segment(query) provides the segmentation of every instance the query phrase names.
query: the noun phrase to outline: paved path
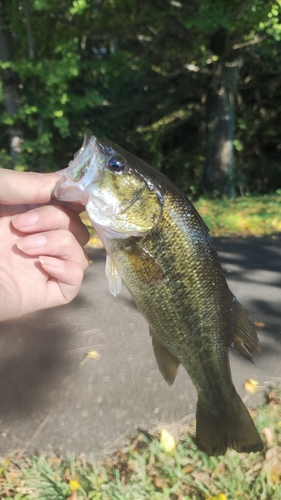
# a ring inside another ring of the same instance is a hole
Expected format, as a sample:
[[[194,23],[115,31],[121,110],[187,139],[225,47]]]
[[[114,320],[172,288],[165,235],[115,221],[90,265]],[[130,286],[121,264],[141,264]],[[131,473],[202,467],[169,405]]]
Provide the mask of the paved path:
[[[82,288],[77,298],[69,305],[33,314],[19,320],[0,324],[0,455],[24,450],[28,452],[54,450],[60,452],[70,451],[92,453],[98,458],[122,442],[122,438],[140,428],[151,428],[160,422],[167,424],[178,421],[195,412],[196,394],[188,376],[181,366],[173,387],[169,387],[162,378],[156,365],[146,323],[136,308],[125,288],[117,299],[110,295],[104,273],[105,259],[103,250],[91,250],[90,255],[93,262],[87,271]],[[281,330],[280,319],[281,297],[281,236],[274,238],[257,239],[253,238],[216,240],[221,262],[231,288],[245,308],[253,321],[266,324],[259,332],[263,356],[255,356],[255,365],[231,352],[231,364],[234,381],[239,393],[244,396],[243,382],[250,377],[260,381],[281,379]],[[79,366],[87,353],[94,350],[99,353],[99,359],[89,359],[85,365]]]

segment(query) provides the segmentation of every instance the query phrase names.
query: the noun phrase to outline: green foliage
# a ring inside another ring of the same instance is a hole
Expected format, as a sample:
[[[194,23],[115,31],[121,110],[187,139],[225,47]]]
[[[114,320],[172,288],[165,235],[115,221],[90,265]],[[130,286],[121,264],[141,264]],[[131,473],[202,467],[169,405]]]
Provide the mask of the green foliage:
[[[193,14],[189,16],[185,24],[188,29],[194,28],[206,35],[210,35],[223,28],[227,30],[231,33],[235,32],[237,28],[244,31],[254,26],[254,24],[264,17],[264,9],[273,2],[269,1],[259,0],[253,0],[250,4],[245,2],[242,0],[234,0],[230,3],[226,0],[215,0],[211,2],[208,0],[201,0],[195,3],[198,5]],[[238,17],[239,15],[239,24],[234,22]]]
[[[235,142],[236,173],[234,177],[238,192],[271,192],[281,187],[280,153],[281,136],[278,118],[281,110],[280,77],[280,0],[228,1],[193,0],[187,3],[164,0],[140,3],[135,0],[106,0],[102,2],[91,0],[24,0],[17,2],[5,2],[13,44],[13,60],[0,65],[14,69],[17,75],[20,104],[18,115],[11,116],[4,110],[4,96],[0,85],[0,148],[8,152],[8,127],[17,122],[23,129],[25,140],[20,164],[28,169],[41,170],[64,168],[80,146],[84,130],[90,127],[95,134],[113,140],[165,173],[189,195],[196,196],[201,195],[206,145],[206,96],[210,82],[218,78],[223,58],[240,58],[243,62],[237,88],[238,103]],[[218,32],[225,33],[225,54],[212,45],[212,39]]]

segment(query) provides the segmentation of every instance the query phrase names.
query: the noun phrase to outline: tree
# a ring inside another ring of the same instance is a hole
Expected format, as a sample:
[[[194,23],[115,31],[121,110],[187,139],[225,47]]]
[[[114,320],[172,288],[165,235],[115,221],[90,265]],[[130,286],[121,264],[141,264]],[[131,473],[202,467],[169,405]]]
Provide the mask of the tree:
[[[13,167],[17,164],[18,157],[21,151],[21,144],[23,140],[23,133],[18,121],[12,119],[17,116],[20,104],[20,99],[18,89],[19,79],[17,74],[13,69],[12,65],[13,61],[12,38],[9,28],[5,0],[0,0],[0,73],[3,84],[3,100],[8,119],[7,121],[9,137],[9,142],[11,158]]]
[[[260,189],[265,176],[262,158],[272,158],[272,168],[266,184],[270,190],[274,182],[281,185],[281,173],[276,181],[277,147],[280,135],[269,98],[276,99],[274,106],[281,102],[277,71],[280,61],[278,21],[280,17],[280,0],[254,0],[250,4],[240,0],[234,0],[230,3],[225,0],[193,0],[189,2],[166,0],[145,1],[129,0],[37,0],[19,0],[6,5],[14,56],[14,61],[5,63],[18,75],[19,82],[20,106],[12,117],[4,112],[0,88],[0,105],[3,111],[0,115],[0,149],[6,147],[4,134],[8,123],[19,123],[24,131],[25,140],[22,146],[21,163],[27,168],[36,169],[65,167],[80,144],[85,128],[92,128],[96,135],[106,137],[120,144],[164,172],[188,194],[199,195],[205,189],[233,195],[235,185],[242,194],[246,190]],[[275,157],[272,152],[272,136],[275,142]],[[268,107],[266,112],[266,125],[261,113]],[[254,168],[257,157],[259,168]],[[251,186],[251,177],[256,179]]]

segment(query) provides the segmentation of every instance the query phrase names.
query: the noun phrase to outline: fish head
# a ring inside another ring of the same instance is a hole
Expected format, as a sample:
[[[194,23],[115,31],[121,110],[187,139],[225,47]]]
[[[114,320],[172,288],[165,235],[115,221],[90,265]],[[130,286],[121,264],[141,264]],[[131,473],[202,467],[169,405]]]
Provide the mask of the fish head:
[[[55,187],[53,193],[53,197],[61,201],[74,202],[83,204],[92,223],[101,237],[114,238],[127,238],[133,236],[143,236],[149,233],[157,224],[162,214],[163,200],[161,188],[153,177],[153,170],[143,162],[110,141],[99,140],[91,132],[86,131],[81,149],[77,152],[67,168],[61,172],[61,179]]]

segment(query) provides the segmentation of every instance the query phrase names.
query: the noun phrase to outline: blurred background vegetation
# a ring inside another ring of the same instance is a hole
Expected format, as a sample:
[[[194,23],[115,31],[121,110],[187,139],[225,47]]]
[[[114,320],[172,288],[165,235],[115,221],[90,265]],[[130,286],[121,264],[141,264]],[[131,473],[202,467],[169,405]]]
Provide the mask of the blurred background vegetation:
[[[109,139],[121,145],[170,177],[186,194],[194,199],[206,193],[229,196],[276,193],[281,187],[281,24],[281,0],[141,0],[0,0],[0,167],[46,171],[65,168],[81,145],[85,129],[90,128],[95,135]]]

